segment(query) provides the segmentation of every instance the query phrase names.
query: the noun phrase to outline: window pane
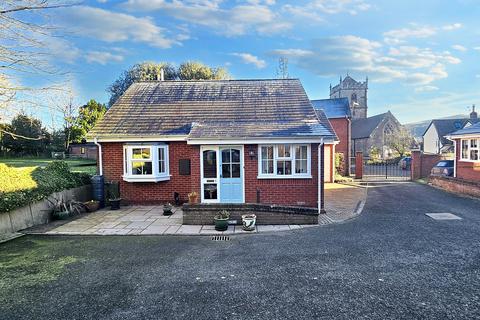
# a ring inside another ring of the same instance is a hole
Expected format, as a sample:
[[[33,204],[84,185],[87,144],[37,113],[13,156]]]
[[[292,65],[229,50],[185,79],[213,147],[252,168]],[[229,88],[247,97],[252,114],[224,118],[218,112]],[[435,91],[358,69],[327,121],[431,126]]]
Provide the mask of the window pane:
[[[303,174],[307,173],[307,160],[296,160],[295,167],[295,173],[299,174]]]
[[[292,161],[285,161],[285,175],[291,175],[292,173]]]
[[[273,174],[273,160],[262,160],[262,174]]]
[[[165,149],[163,148],[158,148],[159,168],[159,173],[166,173],[165,156]]]
[[[262,152],[261,151],[262,155],[261,156],[262,160],[266,160],[273,159],[273,146],[265,146],[261,148]]]
[[[204,178],[217,178],[217,164],[216,151],[210,150],[203,152],[203,174]]]
[[[166,173],[165,162],[166,161],[163,160],[159,161],[159,173]]]
[[[470,143],[471,148],[476,148],[478,147],[478,143],[476,139],[471,139],[470,141],[471,145]]]
[[[134,161],[132,161],[132,175],[151,175],[152,173],[152,162]]]
[[[232,163],[240,163],[240,150],[235,149],[231,149],[231,159]]]
[[[217,199],[217,184],[204,184],[204,199]]]
[[[231,175],[232,173],[232,178],[240,178],[240,164],[232,164],[232,168]]]
[[[295,158],[298,160],[303,159],[307,159],[307,146],[296,146],[295,151]]]
[[[477,150],[471,150],[470,153],[470,160],[479,160],[479,151]]]
[[[222,178],[230,178],[231,176],[231,168],[230,164],[222,164]]]
[[[150,159],[150,148],[136,148],[132,149],[132,158],[135,159]]]
[[[280,175],[284,175],[285,173],[285,161],[277,161],[277,174]]]
[[[468,159],[468,140],[462,140],[462,159]]]
[[[285,157],[290,157],[291,155],[291,149],[290,145],[286,145],[284,146],[285,150]]]
[[[225,149],[227,150],[222,150],[222,163],[230,163],[230,149]]]
[[[278,148],[278,157],[289,157],[291,156],[290,145],[279,145]]]

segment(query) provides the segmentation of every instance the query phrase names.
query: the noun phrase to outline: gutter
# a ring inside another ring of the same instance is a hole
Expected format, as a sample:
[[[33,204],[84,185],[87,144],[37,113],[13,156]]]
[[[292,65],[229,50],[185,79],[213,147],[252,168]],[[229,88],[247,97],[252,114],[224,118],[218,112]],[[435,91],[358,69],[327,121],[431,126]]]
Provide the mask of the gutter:
[[[98,143],[98,140],[96,136],[93,140],[94,144],[98,147],[98,152],[99,170],[99,175],[101,176],[103,175],[103,171],[102,154],[102,147],[100,143]]]

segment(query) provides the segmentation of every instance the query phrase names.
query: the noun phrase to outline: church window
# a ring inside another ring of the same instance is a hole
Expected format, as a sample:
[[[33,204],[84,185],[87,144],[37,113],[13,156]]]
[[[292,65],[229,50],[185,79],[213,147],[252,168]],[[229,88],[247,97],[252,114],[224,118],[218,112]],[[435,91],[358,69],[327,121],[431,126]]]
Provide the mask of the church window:
[[[353,103],[357,103],[357,94],[355,93],[354,92],[351,96],[351,102]]]

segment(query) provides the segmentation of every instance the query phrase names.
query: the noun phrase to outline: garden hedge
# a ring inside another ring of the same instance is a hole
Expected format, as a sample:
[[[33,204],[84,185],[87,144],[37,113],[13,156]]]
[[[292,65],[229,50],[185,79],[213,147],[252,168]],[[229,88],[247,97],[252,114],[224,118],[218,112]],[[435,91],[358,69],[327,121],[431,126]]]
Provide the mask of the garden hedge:
[[[0,164],[0,212],[7,212],[34,202],[44,199],[53,193],[56,192],[81,186],[90,183],[90,175],[82,173],[71,172],[67,163],[63,161],[54,161],[44,168],[36,167],[18,168],[10,167],[4,164]]]

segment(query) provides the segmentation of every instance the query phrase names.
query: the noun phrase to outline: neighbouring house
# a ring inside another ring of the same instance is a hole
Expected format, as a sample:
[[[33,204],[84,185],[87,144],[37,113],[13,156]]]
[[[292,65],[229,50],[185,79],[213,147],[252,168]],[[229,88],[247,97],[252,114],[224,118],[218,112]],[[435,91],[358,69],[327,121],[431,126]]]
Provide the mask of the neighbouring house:
[[[120,181],[121,197],[131,203],[157,203],[172,202],[176,192],[182,201],[186,201],[189,192],[198,192],[201,203],[256,203],[315,207],[320,206],[321,184],[321,153],[324,145],[335,143],[336,137],[326,117],[316,113],[299,79],[276,79],[272,80],[163,81],[136,82],[123,94],[88,135],[89,140],[99,144],[99,170],[107,180]]]
[[[335,154],[340,154],[343,159],[343,163],[340,164],[341,170],[339,173],[344,176],[349,175],[350,171],[349,165],[351,156],[350,152],[351,148],[350,144],[351,142],[351,113],[350,104],[348,98],[345,97],[341,98],[326,99],[312,100],[311,102],[316,110],[323,110],[332,126],[339,140],[338,144],[332,146],[332,152]],[[333,159],[335,159],[334,155]]]
[[[473,110],[470,114],[470,118],[450,119],[436,119],[432,120],[422,136],[423,140],[423,150],[425,153],[436,154],[450,154],[454,153],[454,146],[452,141],[446,138],[447,135],[478,122],[477,114],[475,111],[475,106],[473,106]]]
[[[389,110],[388,112],[362,119],[357,119],[352,121],[351,129],[352,143],[351,145],[352,149],[352,154],[356,154],[356,152],[362,152],[364,156],[368,157],[374,148],[379,151],[379,155],[383,158],[388,158],[392,155],[392,151],[388,144],[387,140],[389,135],[394,135],[401,130],[401,125],[399,122]]]
[[[93,143],[89,143],[85,142],[87,143],[71,143],[68,148],[68,154],[72,157],[84,158],[89,159],[96,160],[97,158],[98,153],[97,146]]]
[[[454,177],[464,180],[480,183],[480,121],[475,124],[464,128],[451,133],[447,137],[448,139],[454,142],[455,158]]]

